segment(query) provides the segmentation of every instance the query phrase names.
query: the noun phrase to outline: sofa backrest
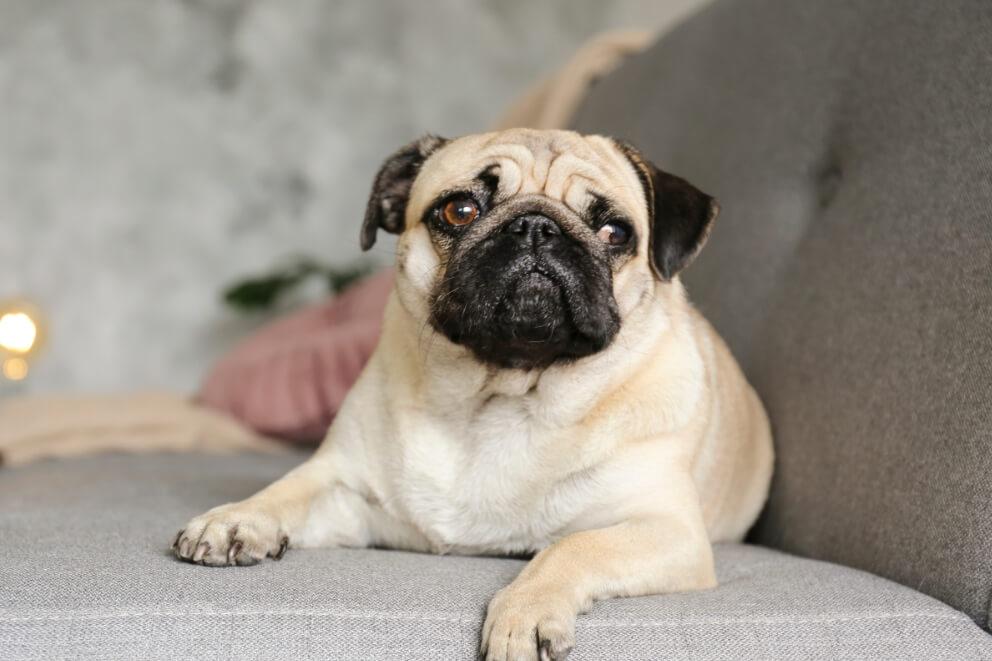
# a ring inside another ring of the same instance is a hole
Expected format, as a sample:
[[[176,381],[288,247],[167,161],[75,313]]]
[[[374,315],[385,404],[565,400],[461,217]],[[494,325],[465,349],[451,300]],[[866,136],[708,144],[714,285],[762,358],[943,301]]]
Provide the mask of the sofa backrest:
[[[865,569],[931,594],[968,613],[987,629],[992,579],[992,10],[987,0],[796,2],[792,0],[719,0],[595,85],[573,123],[579,131],[611,134],[631,140],[662,168],[680,174],[720,200],[723,210],[708,245],[684,277],[690,296],[728,341],[770,412],[777,444],[777,467],[768,506],[752,535],[754,541],[796,553]]]

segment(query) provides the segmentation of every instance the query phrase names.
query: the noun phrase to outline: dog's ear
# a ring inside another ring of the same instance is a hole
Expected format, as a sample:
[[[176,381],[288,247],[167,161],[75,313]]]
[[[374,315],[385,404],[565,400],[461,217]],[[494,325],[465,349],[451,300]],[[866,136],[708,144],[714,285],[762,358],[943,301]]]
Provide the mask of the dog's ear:
[[[361,231],[361,248],[366,251],[374,245],[379,227],[393,234],[401,233],[404,227],[406,206],[411,188],[424,161],[435,151],[448,142],[446,139],[428,134],[398,150],[383,163],[374,180]]]
[[[669,280],[690,264],[700,251],[708,236],[720,208],[714,198],[702,192],[683,179],[663,171],[645,159],[637,149],[625,141],[615,140],[617,147],[632,164],[640,180],[644,192],[649,216],[650,232],[650,261],[655,274],[662,280]]]

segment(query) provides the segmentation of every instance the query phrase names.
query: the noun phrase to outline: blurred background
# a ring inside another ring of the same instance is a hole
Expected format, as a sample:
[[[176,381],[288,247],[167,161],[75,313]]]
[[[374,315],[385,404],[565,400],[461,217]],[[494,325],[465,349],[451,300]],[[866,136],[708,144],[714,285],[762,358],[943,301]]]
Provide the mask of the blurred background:
[[[305,254],[342,267],[390,262],[393,242],[383,239],[369,255],[359,253],[357,235],[371,178],[386,154],[425,131],[454,135],[486,129],[517,95],[563,62],[588,36],[612,28],[665,29],[704,0],[429,0],[423,1],[235,0],[0,0],[0,307],[12,310],[31,306],[44,323],[44,348],[17,386],[19,391],[107,391],[147,387],[193,390],[214,358],[265,318],[231,311],[220,299],[226,286],[244,276],[265,271],[292,255]],[[25,336],[21,317],[8,316],[9,331]],[[23,373],[12,362],[7,384]]]

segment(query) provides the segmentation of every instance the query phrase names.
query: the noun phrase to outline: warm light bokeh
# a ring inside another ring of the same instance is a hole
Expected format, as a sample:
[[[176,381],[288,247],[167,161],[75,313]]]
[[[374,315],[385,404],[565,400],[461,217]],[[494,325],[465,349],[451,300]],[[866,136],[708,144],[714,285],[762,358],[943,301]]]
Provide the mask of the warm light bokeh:
[[[3,361],[2,372],[4,377],[11,381],[18,381],[22,380],[27,376],[29,368],[27,361],[22,358],[11,358]]]
[[[35,344],[38,334],[38,329],[36,323],[27,313],[19,311],[5,313],[0,318],[0,347],[11,352],[25,354],[31,351]]]

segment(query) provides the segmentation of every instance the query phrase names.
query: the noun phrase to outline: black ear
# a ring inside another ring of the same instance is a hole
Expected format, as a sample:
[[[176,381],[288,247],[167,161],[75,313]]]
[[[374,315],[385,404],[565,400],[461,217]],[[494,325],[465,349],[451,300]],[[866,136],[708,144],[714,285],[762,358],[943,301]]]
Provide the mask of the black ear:
[[[361,232],[361,250],[369,250],[375,242],[379,227],[393,234],[401,233],[404,227],[406,206],[411,188],[424,161],[435,151],[448,142],[446,139],[428,134],[398,150],[385,161],[375,177],[365,215]]]
[[[662,171],[643,157],[638,150],[626,142],[615,141],[619,149],[632,164],[642,184],[647,205],[651,229],[650,246],[652,267],[660,279],[669,280],[690,264],[701,249],[708,236],[720,208],[714,198],[702,192],[683,179]]]

